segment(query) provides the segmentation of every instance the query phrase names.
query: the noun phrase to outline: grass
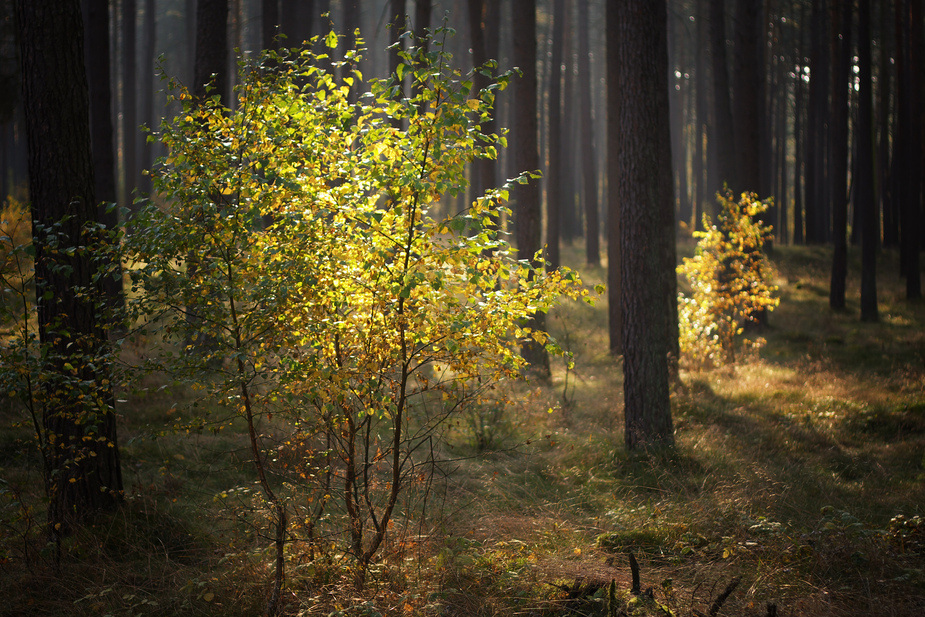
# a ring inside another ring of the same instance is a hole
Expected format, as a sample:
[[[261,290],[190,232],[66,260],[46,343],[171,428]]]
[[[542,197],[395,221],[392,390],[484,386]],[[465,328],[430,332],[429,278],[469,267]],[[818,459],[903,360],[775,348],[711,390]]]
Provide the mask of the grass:
[[[782,301],[762,335],[768,342],[758,353],[733,366],[706,372],[683,371],[672,396],[677,445],[672,452],[643,455],[626,452],[622,444],[622,377],[620,364],[607,354],[606,301],[592,307],[570,302],[549,316],[550,331],[576,356],[573,370],[554,359],[552,382],[518,385],[491,439],[496,449],[479,452],[463,422],[448,432],[443,483],[432,502],[427,524],[389,551],[362,593],[350,586],[349,561],[301,562],[292,556],[286,611],[299,615],[541,616],[606,614],[608,583],[616,581],[618,603],[633,615],[704,613],[733,578],[741,580],[718,614],[761,615],[772,602],[783,615],[919,615],[925,613],[925,524],[915,522],[925,515],[925,304],[905,302],[894,254],[884,253],[880,263],[880,324],[858,322],[858,258],[852,252],[847,311],[834,313],[827,308],[830,250],[818,247],[780,247],[775,252]],[[269,587],[270,562],[252,504],[242,497],[238,507],[216,496],[253,483],[242,438],[231,431],[193,435],[171,431],[191,393],[159,390],[153,381],[146,396],[126,394],[119,429],[128,496],[125,507],[66,541],[60,565],[38,531],[43,517],[36,462],[26,428],[0,432],[0,597],[7,598],[0,615],[259,615]],[[626,551],[638,558],[642,587],[652,594],[630,598],[631,574]],[[603,269],[578,268],[591,285],[606,278]],[[566,263],[580,263],[580,246],[565,251]],[[0,412],[7,427],[14,420],[12,408]]]

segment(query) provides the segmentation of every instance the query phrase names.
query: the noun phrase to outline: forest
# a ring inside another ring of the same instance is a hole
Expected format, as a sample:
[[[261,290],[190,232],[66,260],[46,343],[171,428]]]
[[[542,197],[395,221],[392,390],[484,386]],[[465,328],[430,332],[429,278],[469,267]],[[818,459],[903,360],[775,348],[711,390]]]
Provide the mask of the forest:
[[[0,0],[0,599],[0,615],[530,616],[917,616],[925,613],[925,322],[920,260],[925,232],[925,14],[920,0]]]

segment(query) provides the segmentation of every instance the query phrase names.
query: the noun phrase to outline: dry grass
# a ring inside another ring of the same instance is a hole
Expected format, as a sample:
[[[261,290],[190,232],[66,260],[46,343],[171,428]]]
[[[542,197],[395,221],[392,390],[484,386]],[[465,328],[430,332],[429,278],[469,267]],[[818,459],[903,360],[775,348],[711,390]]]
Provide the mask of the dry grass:
[[[891,517],[925,514],[925,305],[904,302],[894,256],[887,253],[881,267],[881,324],[859,324],[855,254],[848,311],[834,314],[827,309],[829,250],[820,248],[778,249],[782,302],[762,336],[768,340],[759,355],[735,366],[708,372],[685,372],[672,397],[678,447],[670,453],[631,455],[622,446],[622,381],[620,365],[607,355],[606,306],[568,305],[550,316],[550,329],[577,360],[574,370],[555,360],[552,383],[517,386],[525,401],[507,407],[494,452],[476,452],[462,425],[448,433],[446,483],[431,507],[430,527],[391,550],[362,594],[351,588],[347,560],[294,568],[286,610],[303,615],[539,616],[604,614],[606,584],[615,579],[624,603],[632,580],[625,551],[639,559],[643,589],[652,588],[653,599],[632,600],[632,614],[659,615],[659,604],[682,616],[703,612],[734,576],[742,579],[719,615],[759,615],[773,601],[782,615],[851,615],[914,616],[925,614],[925,537],[890,534]],[[231,434],[190,438],[160,430],[176,421],[171,402],[183,392],[142,400],[122,424],[123,462],[133,497],[124,510],[68,543],[60,573],[42,540],[5,538],[0,563],[0,597],[15,598],[0,609],[0,614],[259,615],[269,578],[263,540],[212,500],[215,492],[250,481],[235,452],[241,446]],[[14,455],[26,434],[3,433],[0,477],[24,489],[23,503],[39,504],[30,459]],[[9,498],[1,511],[6,530],[23,529]],[[583,270],[587,283],[600,282],[604,271]],[[575,246],[566,256],[576,262],[581,254]]]

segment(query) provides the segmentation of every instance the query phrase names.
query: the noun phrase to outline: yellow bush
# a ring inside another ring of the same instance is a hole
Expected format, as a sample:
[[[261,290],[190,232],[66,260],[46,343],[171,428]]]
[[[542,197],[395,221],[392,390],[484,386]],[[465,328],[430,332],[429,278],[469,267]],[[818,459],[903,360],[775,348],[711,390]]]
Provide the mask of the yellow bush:
[[[704,231],[693,234],[699,239],[694,258],[685,258],[677,270],[688,280],[689,294],[679,293],[680,346],[682,355],[689,364],[696,366],[716,366],[735,361],[735,343],[746,322],[754,319],[761,310],[773,310],[780,301],[772,295],[778,289],[773,283],[773,268],[762,249],[765,242],[771,238],[772,228],[756,218],[768,209],[768,204],[758,200],[754,193],[743,193],[737,203],[728,190],[723,194],[717,194],[721,210],[715,224],[704,214]]]

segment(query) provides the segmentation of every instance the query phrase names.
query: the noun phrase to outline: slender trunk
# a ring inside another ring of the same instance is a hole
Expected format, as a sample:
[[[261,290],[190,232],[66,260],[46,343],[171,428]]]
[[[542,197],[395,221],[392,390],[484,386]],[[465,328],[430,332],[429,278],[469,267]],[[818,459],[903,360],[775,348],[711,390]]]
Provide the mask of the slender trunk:
[[[829,134],[830,150],[830,187],[829,192],[832,202],[834,248],[830,286],[830,307],[835,310],[845,309],[847,266],[848,170],[848,90],[850,86],[851,42],[851,11],[849,6],[841,3],[836,3],[833,23],[838,27],[833,29],[833,49],[837,63],[835,69],[831,104]]]
[[[713,73],[714,120],[710,142],[716,146],[717,184],[710,192],[712,194],[721,189],[723,183],[728,183],[731,188],[740,184],[735,177],[735,145],[737,137],[734,133],[733,118],[731,108],[728,71],[726,52],[725,17],[724,0],[711,0],[709,17],[710,49]]]
[[[122,168],[123,177],[122,182],[125,192],[123,204],[134,211],[133,195],[137,182],[138,174],[136,154],[139,137],[136,104],[137,81],[136,62],[136,19],[137,15],[136,0],[122,0],[122,38],[123,42],[122,57],[122,147],[123,151]]]
[[[588,5],[588,0],[579,0],[578,6],[579,18],[579,50],[578,54],[579,70],[579,108],[582,140],[581,161],[584,201],[586,252],[586,263],[592,266],[600,264],[600,225],[595,145],[593,137],[593,115],[591,101],[591,82],[589,41],[590,27]]]
[[[902,196],[900,234],[903,271],[906,281],[906,298],[910,300],[921,298],[920,253],[921,222],[922,156],[921,81],[920,77],[922,48],[922,0],[903,0],[902,26],[904,35],[902,39],[905,61],[902,72],[906,95],[898,98],[899,103],[903,108],[902,118],[906,121],[898,128],[906,134],[903,163],[905,184]]]
[[[561,84],[562,76],[562,56],[564,36],[565,0],[553,0],[553,23],[549,96],[548,135],[549,143],[548,168],[546,173],[547,189],[546,193],[547,229],[547,264],[549,269],[555,269],[561,266],[560,245],[560,230],[562,215],[562,185],[561,181],[563,170],[561,114],[562,92]]]
[[[861,320],[867,322],[878,322],[876,275],[876,254],[879,235],[879,220],[874,189],[872,85],[871,71],[870,0],[859,0],[858,41],[858,76],[859,80],[858,103],[858,125],[856,133],[858,159],[857,164],[856,197],[855,202],[860,213],[861,223],[860,227],[862,250],[861,300]]]
[[[139,73],[140,84],[139,91],[139,96],[141,100],[141,121],[148,129],[157,130],[153,104],[154,94],[155,49],[157,32],[156,19],[156,0],[144,0],[144,15],[141,46],[141,61]],[[139,176],[136,183],[143,194],[150,194],[152,189],[151,177],[148,172],[153,168],[153,145],[147,141],[146,135],[142,135],[139,148],[140,164]]]
[[[83,0],[84,30],[86,42],[85,57],[90,98],[90,124],[95,185],[94,190],[97,203],[97,221],[114,233],[119,225],[116,188],[116,174],[111,96],[112,92],[110,67],[109,0]],[[107,307],[112,313],[104,318],[114,327],[124,306],[123,284],[120,264],[113,262],[113,276],[106,276],[102,282]]]
[[[734,106],[732,111],[733,129],[735,144],[734,154],[736,163],[735,182],[730,177],[730,186],[735,194],[745,191],[759,193],[762,189],[759,151],[761,146],[759,124],[765,120],[759,117],[760,109],[759,82],[765,78],[761,45],[763,37],[760,18],[763,13],[760,0],[736,0],[735,51],[733,61]],[[765,198],[767,194],[761,193],[758,197]]]
[[[536,4],[531,0],[514,0],[512,4],[512,15],[514,19],[513,44],[513,62],[522,70],[522,77],[516,81],[514,95],[517,112],[514,128],[514,153],[517,168],[521,171],[532,172],[539,169],[539,157],[537,143],[536,12]],[[533,260],[535,255],[541,248],[542,229],[539,182],[532,180],[515,188],[515,232],[518,254],[521,259]],[[544,346],[530,339],[522,344],[522,354],[534,371],[541,375],[549,375],[549,359]],[[535,330],[544,330],[545,314],[538,312],[530,317],[528,325]]]
[[[607,90],[607,156],[608,198],[607,202],[608,274],[608,300],[609,346],[611,355],[615,356],[623,355],[622,263],[621,248],[621,204],[619,195],[620,177],[619,151],[620,147],[620,115],[621,97],[619,72],[621,68],[618,50],[619,23],[616,3],[608,3],[606,10],[606,29],[607,33],[606,50]]]
[[[890,161],[891,74],[890,49],[892,38],[888,36],[892,30],[890,18],[890,2],[883,0],[880,4],[880,58],[878,74],[878,120],[879,142],[877,161],[878,185],[879,202],[883,220],[883,247],[897,247],[898,241],[897,217],[893,215],[895,211],[895,202],[892,195],[891,186]]]
[[[795,155],[794,176],[793,237],[794,244],[803,244],[805,240],[804,212],[805,178],[808,170],[804,168],[804,154],[807,150],[803,120],[804,116],[804,73],[805,61],[803,28],[799,32],[798,60],[796,64],[798,71],[795,87],[794,122],[794,135]],[[805,23],[805,5],[801,4],[800,17],[800,24]]]

